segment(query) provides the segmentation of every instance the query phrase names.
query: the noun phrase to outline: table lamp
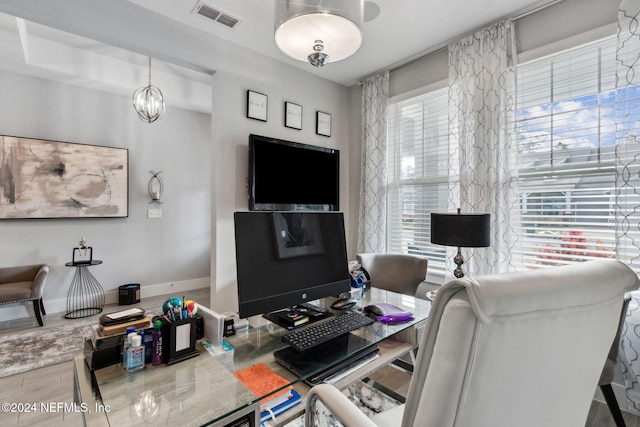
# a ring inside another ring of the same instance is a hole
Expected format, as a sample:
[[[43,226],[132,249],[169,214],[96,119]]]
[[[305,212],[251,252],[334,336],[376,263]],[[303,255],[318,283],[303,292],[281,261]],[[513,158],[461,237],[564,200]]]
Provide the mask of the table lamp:
[[[457,266],[453,273],[456,278],[460,278],[464,276],[461,266],[464,262],[460,248],[463,247],[486,247],[490,246],[490,214],[461,214],[459,208],[457,214],[441,213],[431,213],[431,243],[448,246],[453,246],[459,248],[454,260]]]

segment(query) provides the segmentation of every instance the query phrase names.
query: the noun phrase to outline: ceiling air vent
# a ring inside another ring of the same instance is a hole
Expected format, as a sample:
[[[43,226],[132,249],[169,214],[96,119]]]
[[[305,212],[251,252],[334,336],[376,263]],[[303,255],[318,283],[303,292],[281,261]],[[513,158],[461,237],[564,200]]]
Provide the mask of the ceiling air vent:
[[[206,5],[200,5],[197,9],[197,13],[207,18],[214,20],[216,20],[221,14],[219,11],[212,8]]]
[[[232,28],[239,22],[238,19],[232,17],[226,14],[222,14],[217,20],[217,22],[218,22],[231,28]]]
[[[202,2],[198,2],[194,8],[193,13],[214,21],[225,26],[233,29],[240,21],[236,18],[220,10],[214,8]]]

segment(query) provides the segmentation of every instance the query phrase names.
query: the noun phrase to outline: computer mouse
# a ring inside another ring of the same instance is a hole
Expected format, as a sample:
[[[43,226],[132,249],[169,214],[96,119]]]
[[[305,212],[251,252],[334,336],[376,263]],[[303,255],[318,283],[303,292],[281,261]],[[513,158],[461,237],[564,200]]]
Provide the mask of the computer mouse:
[[[350,308],[354,306],[357,302],[355,299],[347,298],[341,298],[332,303],[331,306],[332,309],[341,310],[345,310]]]
[[[363,307],[363,312],[378,321],[387,324],[395,324],[404,323],[413,320],[414,316],[410,313],[399,307],[386,303],[378,303],[376,304],[371,304]]]
[[[363,307],[363,311],[366,313],[370,313],[375,315],[377,316],[381,316],[385,315],[385,310],[380,306],[376,304],[373,304]]]

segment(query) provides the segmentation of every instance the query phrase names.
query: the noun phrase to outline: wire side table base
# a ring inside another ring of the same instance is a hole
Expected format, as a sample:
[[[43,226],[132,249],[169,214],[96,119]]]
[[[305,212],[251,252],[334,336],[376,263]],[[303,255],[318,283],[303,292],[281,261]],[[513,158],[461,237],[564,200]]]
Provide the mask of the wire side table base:
[[[103,262],[98,260],[94,260],[89,263],[77,264],[79,263],[66,263],[65,265],[71,267],[75,267],[76,269],[68,294],[67,303],[67,312],[64,317],[68,319],[74,319],[88,317],[102,312],[105,304],[105,297],[104,290],[101,285],[90,272],[88,267],[92,265],[97,265]]]

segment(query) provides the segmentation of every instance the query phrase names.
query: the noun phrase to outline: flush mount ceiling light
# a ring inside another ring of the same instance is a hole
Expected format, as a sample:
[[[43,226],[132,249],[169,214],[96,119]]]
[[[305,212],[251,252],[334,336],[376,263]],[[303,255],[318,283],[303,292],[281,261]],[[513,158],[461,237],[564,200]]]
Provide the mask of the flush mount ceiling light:
[[[362,43],[362,33],[359,26],[363,20],[363,0],[352,1],[324,0],[276,0],[275,4],[276,14],[275,43],[280,50],[290,57],[300,61],[307,61],[318,68],[329,62],[335,62],[345,59],[357,52]]]
[[[165,105],[163,95],[159,88],[156,87],[151,84],[151,58],[149,58],[149,66],[148,85],[137,89],[133,95],[133,105],[140,119],[148,123],[151,123],[157,120],[165,111]]]

